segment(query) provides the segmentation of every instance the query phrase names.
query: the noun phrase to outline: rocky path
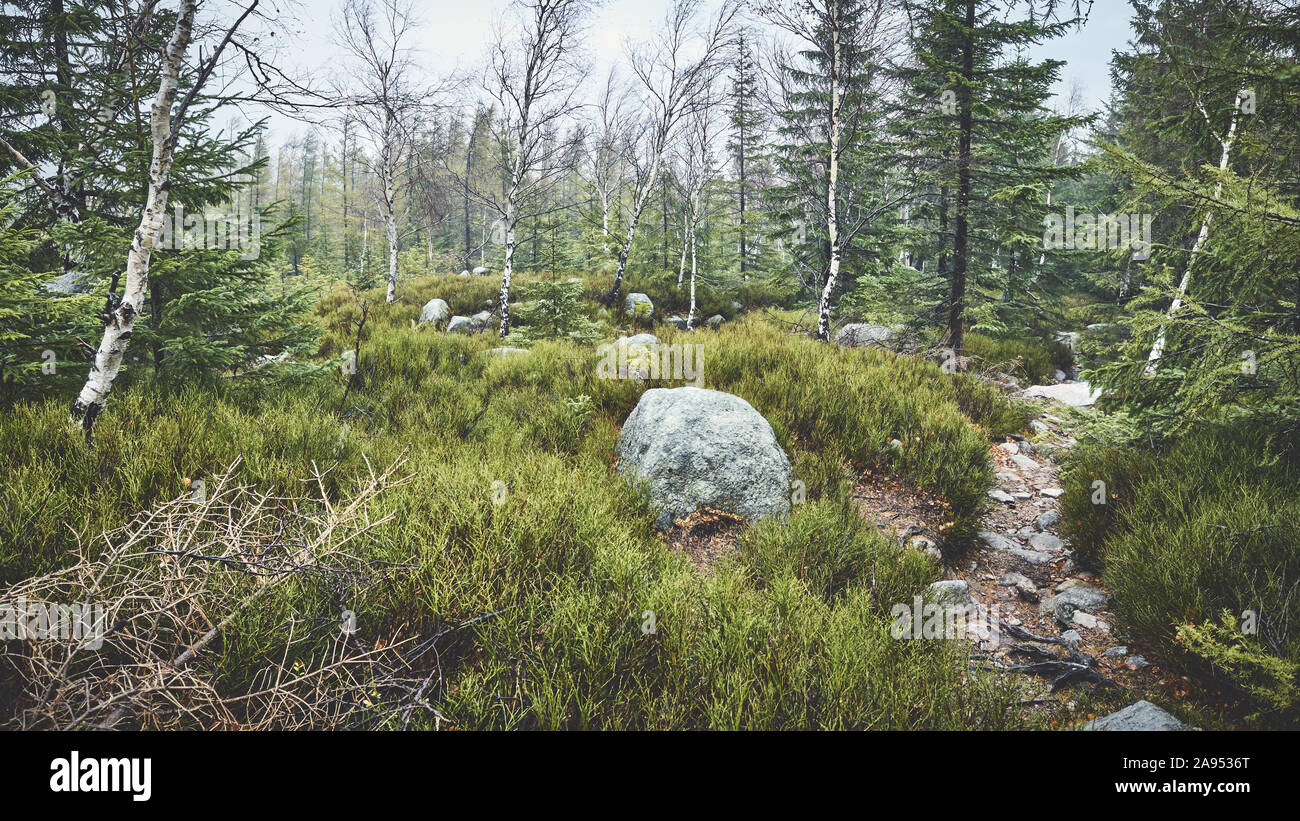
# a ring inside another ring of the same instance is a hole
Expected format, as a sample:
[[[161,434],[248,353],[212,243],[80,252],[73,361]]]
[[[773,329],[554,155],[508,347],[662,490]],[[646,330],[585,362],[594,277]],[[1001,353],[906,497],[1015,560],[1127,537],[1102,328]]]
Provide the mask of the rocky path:
[[[1029,694],[1025,702],[1054,713],[1060,706],[1071,712],[1080,687],[1110,696],[1113,704],[1125,704],[1155,690],[1169,690],[1158,663],[1149,662],[1144,652],[1117,629],[1110,612],[1111,594],[1095,574],[1076,565],[1069,543],[1061,536],[1059,500],[1063,493],[1056,459],[1074,445],[1064,407],[1054,398],[1040,397],[1043,409],[1028,438],[1016,437],[990,447],[997,471],[997,485],[988,492],[994,505],[984,518],[975,547],[958,558],[948,557],[944,580],[935,584],[935,592],[972,608],[979,615],[965,625],[973,666],[1024,675]],[[937,523],[944,521],[942,501],[868,479],[854,491],[863,512],[906,545],[939,557]],[[1152,707],[1162,721],[1177,721]]]
[[[1109,682],[1141,689],[1151,665],[1139,650],[1117,633],[1109,610],[1111,595],[1094,573],[1077,567],[1070,547],[1060,534],[1059,497],[1063,495],[1056,458],[1074,445],[1062,418],[1052,412],[1053,405],[1045,405],[1043,415],[1033,422],[1033,439],[1011,439],[992,448],[997,470],[997,486],[988,492],[995,506],[984,518],[976,547],[946,572],[947,579],[965,582],[967,594],[991,617],[992,630],[977,625],[971,638],[990,666],[1033,674],[1057,692],[1074,683],[1105,684]]]

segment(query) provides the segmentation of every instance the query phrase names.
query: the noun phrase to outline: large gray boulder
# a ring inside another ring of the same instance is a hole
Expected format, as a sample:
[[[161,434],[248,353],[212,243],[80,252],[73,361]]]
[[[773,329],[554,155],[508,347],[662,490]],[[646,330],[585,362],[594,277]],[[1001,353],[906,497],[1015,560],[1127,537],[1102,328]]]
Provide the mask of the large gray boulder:
[[[1192,729],[1168,712],[1148,701],[1142,700],[1111,714],[1089,721],[1083,726],[1083,730],[1096,731],[1178,731]]]
[[[477,313],[469,318],[475,330],[480,330],[489,327],[498,327],[501,321],[490,311],[485,310]]]
[[[459,315],[451,318],[446,329],[450,333],[472,334],[475,330],[473,324],[469,318]]]
[[[651,299],[644,293],[630,293],[625,297],[624,306],[625,312],[629,315],[639,319],[650,320],[653,316],[654,309]]]
[[[442,326],[451,316],[448,303],[443,300],[438,298],[434,298],[424,305],[419,320],[420,323],[432,323],[436,326]]]
[[[844,347],[869,347],[874,346],[892,349],[896,343],[898,335],[895,330],[885,326],[866,323],[851,323],[840,329],[835,336],[835,342]]]
[[[651,500],[661,508],[655,523],[662,531],[704,506],[735,513],[751,521],[790,513],[791,465],[766,419],[742,398],[722,392],[691,387],[647,390],[624,424],[617,443],[618,472],[649,483]]]

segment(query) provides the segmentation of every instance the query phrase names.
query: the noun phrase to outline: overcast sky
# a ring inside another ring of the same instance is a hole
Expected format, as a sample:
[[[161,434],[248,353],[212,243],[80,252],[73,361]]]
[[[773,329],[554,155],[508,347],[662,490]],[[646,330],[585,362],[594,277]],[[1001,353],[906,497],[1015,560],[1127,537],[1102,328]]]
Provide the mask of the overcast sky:
[[[480,67],[494,23],[508,6],[508,0],[415,0],[420,32],[412,41],[419,64],[426,66],[433,77],[457,70],[470,71]],[[1083,89],[1085,103],[1091,111],[1099,108],[1110,92],[1108,66],[1112,50],[1123,48],[1132,34],[1128,23],[1131,9],[1125,0],[1095,0],[1088,20],[1084,27],[1032,50],[1035,57],[1067,60],[1056,93],[1063,102],[1072,81],[1077,81]],[[333,44],[332,21],[338,13],[339,0],[299,0],[289,8],[288,29],[277,33],[277,41],[286,47],[278,61],[318,77],[338,66],[337,49]],[[669,0],[606,0],[591,26],[588,45],[595,62],[595,75],[603,75],[606,67],[622,62],[624,42],[644,39],[661,23]],[[272,117],[272,143],[305,131],[305,126],[283,118]]]

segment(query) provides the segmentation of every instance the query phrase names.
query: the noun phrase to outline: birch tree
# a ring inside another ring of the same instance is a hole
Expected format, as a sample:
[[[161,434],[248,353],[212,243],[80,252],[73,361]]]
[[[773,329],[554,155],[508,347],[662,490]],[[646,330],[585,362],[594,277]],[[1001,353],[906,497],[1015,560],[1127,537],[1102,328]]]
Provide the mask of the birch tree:
[[[716,176],[714,145],[716,137],[715,106],[716,102],[711,84],[701,91],[699,105],[693,110],[681,139],[677,160],[679,167],[676,175],[684,204],[682,254],[677,286],[681,288],[687,255],[690,261],[690,297],[687,318],[687,330],[693,330],[695,321],[698,260],[697,244],[701,221],[705,213],[704,198],[706,189]]]
[[[1233,145],[1236,139],[1243,104],[1248,90],[1243,89],[1237,92],[1233,105],[1226,134],[1222,136],[1213,131],[1213,124],[1207,108],[1198,97],[1196,104],[1199,111],[1220,145],[1219,174],[1214,187],[1213,200],[1218,201],[1223,195],[1224,174],[1228,171]],[[1201,222],[1197,236],[1190,250],[1186,267],[1166,316],[1170,321],[1178,314],[1191,281],[1194,266],[1209,234],[1214,212],[1208,209]],[[1148,376],[1155,374],[1166,345],[1166,326],[1160,326],[1148,357],[1144,371]]]
[[[82,427],[88,444],[92,442],[94,424],[104,408],[120,370],[136,323],[149,297],[149,271],[152,254],[162,229],[172,184],[172,174],[177,144],[191,105],[210,77],[239,28],[258,6],[259,0],[254,0],[221,35],[208,57],[201,62],[184,97],[177,103],[182,67],[195,35],[195,22],[200,0],[180,0],[176,21],[160,62],[158,87],[150,109],[149,134],[151,149],[144,209],[133,235],[126,262],[124,291],[120,300],[110,299],[110,307],[105,313],[105,328],[87,379],[71,407],[71,423]]]
[[[570,144],[556,136],[560,127],[571,117],[577,107],[576,92],[585,73],[577,47],[591,9],[591,0],[515,0],[516,26],[514,35],[498,31],[493,47],[488,89],[501,106],[503,131],[502,160],[506,188],[500,198],[489,195],[483,198],[500,219],[504,238],[504,261],[499,295],[500,337],[510,333],[510,288],[517,240],[516,231],[520,220],[541,207],[545,194],[570,168]]]
[[[384,223],[388,249],[386,302],[396,301],[399,242],[397,204],[399,179],[412,147],[411,123],[420,113],[431,92],[417,89],[413,80],[414,68],[409,42],[414,36],[416,24],[411,3],[403,0],[346,0],[335,26],[335,40],[354,63],[349,104],[356,113],[355,122],[371,146],[371,153],[359,155],[359,159],[377,179],[377,203]]]
[[[790,179],[786,198],[792,201],[801,221],[814,218],[824,236],[824,276],[820,282],[815,336],[828,341],[833,297],[839,284],[846,248],[881,214],[894,209],[902,199],[901,186],[893,190],[881,180],[883,167],[870,176],[858,173],[871,159],[868,149],[882,141],[883,108],[876,104],[883,48],[897,44],[900,20],[892,0],[767,0],[759,6],[762,17],[792,37],[800,51],[797,55],[778,50],[775,56],[775,106],[790,144],[781,163]],[[851,179],[845,174],[851,164],[855,169]],[[846,163],[856,153],[858,162]]]
[[[712,83],[720,69],[720,57],[728,41],[731,23],[738,10],[733,0],[724,0],[716,16],[703,32],[695,31],[702,0],[674,0],[662,31],[648,43],[629,49],[630,66],[638,85],[645,110],[628,144],[627,161],[631,177],[631,202],[613,284],[605,300],[611,305],[618,300],[637,227],[660,179],[665,154],[683,119],[700,106],[702,90]]]
[[[578,171],[593,194],[600,211],[600,224],[602,251],[607,258],[610,254],[611,222],[614,210],[621,197],[627,179],[626,156],[629,125],[628,110],[629,92],[612,68],[607,75],[599,96],[593,107],[595,117],[584,144],[586,150],[583,164]]]

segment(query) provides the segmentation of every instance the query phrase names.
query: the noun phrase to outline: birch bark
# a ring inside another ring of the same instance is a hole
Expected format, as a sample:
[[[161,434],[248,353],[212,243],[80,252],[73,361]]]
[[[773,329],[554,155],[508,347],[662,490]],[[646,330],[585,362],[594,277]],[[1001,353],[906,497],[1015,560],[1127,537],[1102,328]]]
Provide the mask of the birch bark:
[[[126,264],[124,293],[120,303],[107,315],[105,329],[87,380],[71,407],[70,415],[72,424],[81,424],[89,444],[95,422],[105,406],[121,367],[136,323],[149,292],[149,270],[152,252],[163,225],[170,191],[174,154],[171,113],[176,99],[181,64],[192,39],[197,0],[181,0],[177,19],[163,57],[158,90],[151,107],[150,124],[152,147],[146,205],[133,237]]]
[[[1213,211],[1207,211],[1189,255],[1187,266],[1178,286],[1177,293],[1166,315],[1166,322],[1171,321],[1180,309],[1191,280],[1193,266],[1208,236],[1213,216]],[[1233,112],[1226,137],[1221,140],[1220,173],[1227,170],[1233,144],[1236,136],[1244,93],[1244,89],[1235,96]],[[1149,354],[1145,374],[1149,376],[1155,373],[1165,348],[1167,328],[1163,324],[1158,332],[1152,348]],[[1221,176],[1215,185],[1213,199],[1218,200],[1222,194],[1223,183]],[[1208,124],[1208,114],[1202,109],[1203,114]]]

